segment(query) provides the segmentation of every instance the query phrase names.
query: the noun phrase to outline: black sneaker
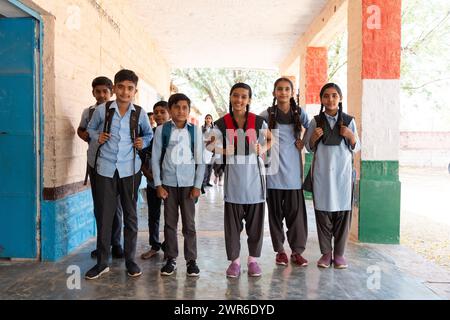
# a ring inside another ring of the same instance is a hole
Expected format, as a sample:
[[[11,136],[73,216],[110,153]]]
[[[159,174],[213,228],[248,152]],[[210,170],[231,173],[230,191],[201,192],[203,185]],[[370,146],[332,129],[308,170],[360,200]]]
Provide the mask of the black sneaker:
[[[88,271],[85,275],[85,279],[89,280],[93,280],[98,278],[102,275],[110,271],[109,267],[107,266],[102,266],[96,265]]]
[[[93,259],[97,258],[97,249],[92,251],[91,250],[90,256],[91,254],[91,258],[95,258]]]
[[[169,276],[173,274],[176,269],[176,260],[174,259],[168,259],[166,263],[162,268],[160,273],[164,276]]]
[[[187,276],[194,277],[200,276],[199,275],[200,271],[197,265],[195,260],[191,260],[187,262]]]
[[[112,258],[117,259],[122,259],[124,257],[124,253],[122,248],[121,245],[116,245],[118,246],[112,246],[112,252],[111,250]]]
[[[133,277],[137,277],[143,274],[142,273],[142,272],[138,265],[133,261],[128,261],[130,262],[126,262],[126,264],[127,272],[128,276]]]

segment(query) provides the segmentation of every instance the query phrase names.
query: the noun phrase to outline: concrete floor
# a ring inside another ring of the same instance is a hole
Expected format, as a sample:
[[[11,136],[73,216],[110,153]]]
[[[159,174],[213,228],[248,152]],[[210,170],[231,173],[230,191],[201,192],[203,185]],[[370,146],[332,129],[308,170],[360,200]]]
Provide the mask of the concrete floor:
[[[309,220],[309,238],[306,251],[304,255],[311,263],[307,268],[300,268],[292,266],[284,267],[275,265],[268,227],[267,218],[262,256],[260,262],[263,272],[261,278],[249,278],[245,272],[237,279],[227,279],[224,274],[228,264],[225,253],[223,230],[223,214],[222,189],[216,186],[208,189],[208,193],[202,197],[198,205],[197,223],[198,237],[198,263],[201,270],[200,278],[188,278],[182,253],[182,237],[179,242],[181,255],[178,259],[178,271],[172,277],[161,277],[158,272],[163,264],[162,254],[149,261],[140,260],[139,255],[147,249],[146,207],[140,211],[140,229],[137,261],[143,269],[143,275],[135,280],[127,277],[123,261],[114,260],[111,265],[111,272],[94,281],[86,281],[83,277],[84,273],[96,263],[88,255],[95,245],[95,239],[91,240],[65,259],[56,263],[0,260],[0,299],[84,299],[88,300],[111,299],[232,299],[240,300],[271,299],[342,299],[346,300],[367,299],[450,299],[450,274],[420,257],[408,248],[396,245],[349,244],[347,251],[349,266],[348,270],[318,269],[315,264],[320,255],[311,201],[307,203]],[[242,261],[246,259],[247,249],[244,233],[242,239]]]

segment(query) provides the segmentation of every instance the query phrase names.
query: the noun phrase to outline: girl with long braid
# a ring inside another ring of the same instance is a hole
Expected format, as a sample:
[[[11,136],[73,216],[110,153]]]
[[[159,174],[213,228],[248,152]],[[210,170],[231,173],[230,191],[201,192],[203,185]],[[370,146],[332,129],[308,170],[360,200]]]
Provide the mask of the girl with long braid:
[[[314,152],[314,158],[312,166],[313,196],[319,244],[322,256],[317,263],[318,267],[327,268],[332,264],[338,269],[348,268],[344,254],[350,228],[352,203],[353,169],[353,155],[361,149],[355,119],[342,111],[342,91],[335,83],[328,83],[320,90],[321,108],[320,114],[314,117],[305,136],[306,147],[310,152]]]
[[[270,134],[267,130],[267,125],[263,118],[254,114],[249,111],[252,95],[251,87],[244,83],[237,83],[230,90],[230,112],[215,122],[214,134],[215,138],[208,144],[207,149],[223,156],[225,169],[224,199],[225,203],[224,210],[224,229],[227,258],[231,262],[226,272],[227,277],[237,277],[241,274],[240,251],[240,235],[245,224],[249,254],[247,264],[249,276],[257,277],[262,275],[257,260],[261,253],[263,240],[265,201],[266,195],[265,168],[260,155],[265,153],[270,146]]]
[[[269,122],[269,128],[272,132],[274,144],[271,150],[271,161],[267,177],[267,199],[270,231],[273,248],[276,253],[275,264],[287,266],[289,260],[284,248],[285,235],[283,225],[284,219],[287,229],[287,239],[291,252],[291,262],[295,265],[303,267],[309,263],[302,255],[305,249],[308,234],[306,208],[302,188],[302,162],[301,151],[304,145],[301,139],[302,127],[307,129],[309,125],[309,116],[298,107],[293,96],[294,92],[293,83],[287,78],[280,78],[274,82],[273,98],[273,105],[260,115]]]

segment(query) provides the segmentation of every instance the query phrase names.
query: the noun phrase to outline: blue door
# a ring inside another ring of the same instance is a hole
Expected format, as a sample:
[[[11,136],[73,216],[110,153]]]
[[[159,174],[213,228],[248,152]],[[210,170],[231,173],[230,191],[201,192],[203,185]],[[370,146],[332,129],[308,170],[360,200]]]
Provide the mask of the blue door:
[[[37,177],[36,130],[37,82],[36,61],[38,57],[38,24],[34,18],[0,18],[0,258],[37,258]]]

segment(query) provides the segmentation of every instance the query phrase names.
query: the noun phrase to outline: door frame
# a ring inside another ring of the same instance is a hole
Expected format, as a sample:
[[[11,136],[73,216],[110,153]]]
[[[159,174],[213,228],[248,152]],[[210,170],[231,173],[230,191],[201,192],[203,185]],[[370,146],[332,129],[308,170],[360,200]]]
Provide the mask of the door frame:
[[[36,209],[35,217],[36,221],[36,257],[32,260],[41,260],[41,228],[40,224],[41,220],[41,210],[43,183],[44,133],[43,94],[43,47],[44,27],[43,20],[40,14],[31,8],[27,6],[18,0],[7,0],[8,3],[23,12],[37,21],[38,29],[37,39],[38,43],[38,51],[34,57],[36,74],[35,81],[35,107],[33,111],[34,113],[34,128],[35,156],[36,184],[35,189],[36,195],[35,199]]]

